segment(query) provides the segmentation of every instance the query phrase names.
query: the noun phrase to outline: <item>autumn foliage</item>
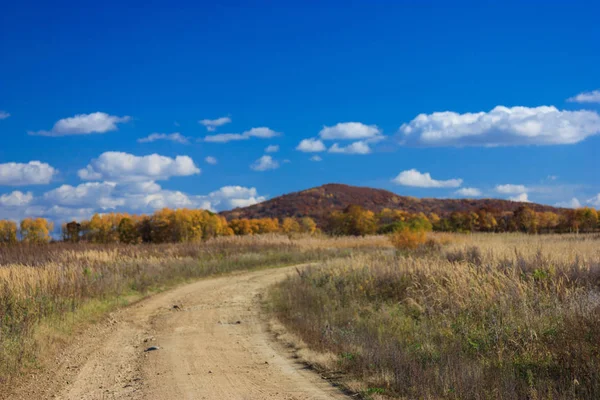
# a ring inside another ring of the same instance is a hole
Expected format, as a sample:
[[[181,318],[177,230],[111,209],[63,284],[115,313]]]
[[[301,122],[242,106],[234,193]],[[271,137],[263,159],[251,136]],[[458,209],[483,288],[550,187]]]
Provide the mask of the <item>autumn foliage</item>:
[[[410,243],[423,242],[421,238],[425,232],[433,231],[446,232],[508,232],[541,233],[594,232],[600,228],[598,213],[595,209],[587,207],[557,213],[550,211],[538,211],[524,204],[513,211],[502,211],[486,208],[465,212],[456,211],[442,217],[435,213],[412,213],[398,209],[385,208],[376,213],[357,205],[351,205],[340,211],[332,211],[320,227],[311,217],[259,218],[252,219],[237,218],[227,221],[224,216],[206,210],[192,209],[161,209],[150,215],[138,215],[123,213],[94,214],[89,220],[67,222],[62,225],[62,240],[66,242],[83,242],[103,244],[114,243],[132,244],[147,243],[176,243],[201,241],[220,236],[239,236],[278,233],[287,234],[290,238],[295,234],[314,234],[321,231],[332,236],[362,236],[374,234],[393,234],[395,243],[405,242],[408,248],[413,247]],[[31,244],[42,244],[52,241],[53,224],[44,218],[26,218],[17,225],[14,221],[0,220],[0,244],[12,244],[20,241]]]

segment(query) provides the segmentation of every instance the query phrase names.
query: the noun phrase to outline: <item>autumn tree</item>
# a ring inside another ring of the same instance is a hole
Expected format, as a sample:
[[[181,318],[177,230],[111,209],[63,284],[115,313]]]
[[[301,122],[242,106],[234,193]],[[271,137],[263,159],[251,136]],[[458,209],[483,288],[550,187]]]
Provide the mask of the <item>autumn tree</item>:
[[[234,219],[229,222],[230,229],[231,228],[232,229],[235,235],[250,235],[253,233],[252,226],[249,219]]]
[[[535,211],[530,208],[526,206],[521,206],[514,212],[513,216],[517,229],[523,232],[533,233],[537,233],[538,224],[537,215]]]
[[[585,208],[580,208],[575,211],[575,217],[576,229],[585,232],[593,231],[598,223],[598,215],[596,210],[588,207],[583,207]]]
[[[303,217],[300,221],[300,228],[301,232],[311,234],[311,235],[315,233],[317,228],[317,226],[315,222],[312,218],[308,217]]]
[[[548,232],[555,230],[558,226],[560,221],[559,217],[556,213],[548,211],[549,212],[542,212],[537,214],[539,226],[540,230]]]
[[[7,220],[0,220],[0,244],[13,244],[17,242],[17,225],[15,222]]]
[[[288,235],[290,235],[294,233],[300,232],[300,225],[296,219],[290,217],[286,217],[282,222],[281,227],[282,232]]]
[[[20,232],[22,241],[27,243],[38,244],[47,243],[51,240],[50,233],[53,228],[53,224],[44,218],[26,218],[21,221],[20,226]]]
[[[120,243],[129,244],[136,244],[142,242],[142,237],[134,220],[128,217],[123,217],[120,221],[117,229]]]

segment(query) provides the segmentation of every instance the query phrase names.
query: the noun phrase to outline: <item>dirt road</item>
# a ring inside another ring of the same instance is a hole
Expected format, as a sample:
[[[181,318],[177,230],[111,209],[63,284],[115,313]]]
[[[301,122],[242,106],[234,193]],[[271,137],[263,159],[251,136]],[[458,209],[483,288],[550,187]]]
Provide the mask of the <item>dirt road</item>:
[[[17,397],[25,398],[92,399],[284,399],[341,399],[346,397],[319,376],[293,360],[279,344],[273,342],[259,314],[259,294],[264,292],[265,288],[293,272],[293,268],[263,270],[199,281],[155,296],[115,313],[114,320],[88,338],[78,338],[71,353],[65,353],[52,379],[47,380],[43,387],[29,387]],[[158,350],[146,351],[150,346],[157,346]]]

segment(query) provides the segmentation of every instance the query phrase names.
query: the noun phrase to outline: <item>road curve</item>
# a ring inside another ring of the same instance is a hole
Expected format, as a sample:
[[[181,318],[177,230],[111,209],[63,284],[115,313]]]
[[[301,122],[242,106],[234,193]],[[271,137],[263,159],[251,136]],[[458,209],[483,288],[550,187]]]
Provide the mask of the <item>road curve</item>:
[[[202,280],[156,295],[116,313],[112,322],[86,343],[85,338],[74,344],[80,354],[71,356],[72,361],[62,362],[53,385],[56,391],[29,388],[29,394],[66,400],[77,399],[140,399],[159,400],[178,399],[346,399],[341,392],[293,359],[278,344],[273,342],[260,315],[259,295],[269,286],[293,272],[295,267],[256,271]],[[159,350],[144,351],[153,346]],[[61,371],[70,376],[61,377]]]

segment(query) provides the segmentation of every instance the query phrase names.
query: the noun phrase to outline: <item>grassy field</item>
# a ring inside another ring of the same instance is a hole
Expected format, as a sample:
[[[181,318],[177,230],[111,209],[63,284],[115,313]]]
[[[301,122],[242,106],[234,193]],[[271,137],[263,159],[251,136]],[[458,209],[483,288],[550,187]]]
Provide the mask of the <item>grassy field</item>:
[[[367,397],[394,397],[412,399],[600,399],[600,237],[588,235],[558,235],[486,234],[437,236],[436,242],[416,251],[394,253],[388,250],[368,253],[356,253],[348,258],[327,261],[291,277],[271,290],[268,303],[277,318],[297,340],[297,344],[325,355],[317,363],[319,368],[344,374],[360,382],[356,387]]]
[[[137,246],[70,244],[0,246],[0,388],[21,373],[40,366],[43,359],[65,343],[73,330],[102,317],[115,308],[141,298],[148,294],[192,279],[246,269],[272,267],[326,259],[349,255],[352,249],[365,249],[387,245],[383,237],[331,239],[300,236],[290,240],[287,236],[262,235],[241,237],[225,237],[194,244],[141,245]]]

